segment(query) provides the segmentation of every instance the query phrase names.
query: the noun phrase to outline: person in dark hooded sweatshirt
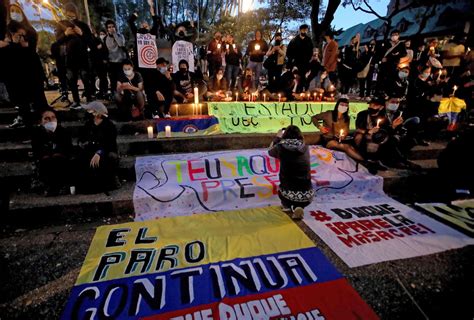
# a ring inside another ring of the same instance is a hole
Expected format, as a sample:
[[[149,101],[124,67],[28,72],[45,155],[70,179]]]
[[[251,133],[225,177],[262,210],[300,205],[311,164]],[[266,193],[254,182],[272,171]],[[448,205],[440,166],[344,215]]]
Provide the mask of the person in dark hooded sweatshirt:
[[[305,144],[303,136],[300,130],[297,126],[291,125],[284,129],[280,130],[270,146],[269,155],[280,160],[280,171],[279,176],[280,182],[278,194],[282,204],[283,211],[291,213],[292,219],[302,219],[304,215],[304,207],[308,206],[312,201],[314,197],[314,191],[312,187],[311,176],[309,148]]]

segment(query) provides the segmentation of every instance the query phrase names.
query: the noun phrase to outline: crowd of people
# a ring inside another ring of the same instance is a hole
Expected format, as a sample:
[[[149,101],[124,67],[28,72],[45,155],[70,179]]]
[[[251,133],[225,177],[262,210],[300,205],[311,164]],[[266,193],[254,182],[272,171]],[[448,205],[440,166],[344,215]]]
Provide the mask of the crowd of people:
[[[465,46],[465,36],[457,35],[441,48],[435,38],[412,45],[411,39],[400,40],[400,31],[392,30],[388,41],[371,40],[363,45],[359,35],[353,36],[349,45],[340,47],[331,32],[325,32],[322,48],[315,47],[308,33],[309,25],[300,25],[298,33],[285,45],[282,33],[276,32],[268,43],[258,29],[245,47],[235,42],[234,35],[215,32],[208,45],[197,48],[194,62],[183,59],[177,63],[178,71],[165,57],[156,57],[156,68],[139,68],[136,41],[132,52],[126,48],[127,41],[113,20],[107,20],[103,26],[93,29],[80,19],[79,11],[73,3],[67,3],[64,8],[65,19],[57,22],[56,40],[51,47],[51,54],[56,63],[60,89],[65,101],[71,92],[73,101],[69,108],[89,110],[92,116],[81,134],[80,153],[72,147],[71,139],[57,121],[54,111],[49,108],[44,91],[45,77],[37,50],[38,36],[19,5],[11,4],[7,13],[7,23],[0,41],[0,58],[5,62],[0,81],[5,84],[11,103],[18,108],[18,116],[10,127],[30,125],[40,118],[38,132],[33,135],[33,150],[43,178],[56,191],[67,175],[61,173],[72,158],[87,172],[99,168],[79,177],[96,176],[106,177],[107,182],[100,190],[119,186],[115,171],[118,162],[115,126],[107,117],[107,109],[98,99],[115,100],[119,108],[119,116],[122,121],[169,117],[170,104],[192,102],[198,93],[200,100],[216,101],[245,100],[254,96],[265,96],[267,101],[296,101],[315,96],[320,100],[337,101],[333,110],[313,116],[313,122],[322,134],[321,143],[327,148],[342,151],[374,172],[391,167],[417,169],[416,165],[407,160],[408,151],[416,145],[426,145],[429,138],[447,124],[437,113],[440,100],[444,97],[457,96],[471,103],[473,55]],[[153,26],[143,23],[138,27],[136,13],[128,21],[132,34],[150,34],[160,37],[168,36],[167,30],[152,8]],[[349,135],[349,94],[353,99],[367,101],[370,107],[357,115],[355,135]],[[189,40],[187,28],[179,26],[171,40]],[[78,84],[80,78],[84,89],[81,97]],[[296,128],[286,132],[299,137]],[[80,101],[85,98],[87,105]],[[273,153],[278,154],[278,147]]]

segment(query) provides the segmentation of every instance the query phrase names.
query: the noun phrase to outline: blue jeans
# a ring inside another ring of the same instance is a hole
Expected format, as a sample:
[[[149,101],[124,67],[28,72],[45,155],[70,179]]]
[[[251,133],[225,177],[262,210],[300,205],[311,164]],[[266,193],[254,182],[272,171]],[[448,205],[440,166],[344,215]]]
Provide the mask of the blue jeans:
[[[251,89],[256,89],[258,86],[259,81],[263,66],[263,62],[257,62],[249,61],[247,68],[251,69],[253,73],[254,79],[253,83],[254,87]]]
[[[232,91],[235,89],[236,83],[236,79],[239,73],[240,67],[241,66],[227,64],[226,67],[225,73],[227,82],[229,86],[229,90]]]

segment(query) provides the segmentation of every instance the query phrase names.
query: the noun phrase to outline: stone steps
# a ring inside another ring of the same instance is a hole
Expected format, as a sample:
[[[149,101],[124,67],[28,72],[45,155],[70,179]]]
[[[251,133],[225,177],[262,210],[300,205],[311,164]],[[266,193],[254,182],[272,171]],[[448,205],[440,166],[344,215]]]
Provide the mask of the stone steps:
[[[18,227],[23,226],[53,223],[66,223],[81,218],[96,216],[133,215],[133,193],[135,182],[133,180],[124,183],[121,189],[113,191],[108,195],[102,193],[90,195],[65,195],[53,197],[46,197],[40,194],[19,192],[11,194],[10,207],[8,214],[3,214],[1,218],[2,223],[13,225]],[[424,170],[418,173],[405,170],[391,170],[379,173],[384,179],[384,191],[389,194],[406,203],[409,196],[413,197],[414,188],[419,188],[419,186],[425,184],[433,175],[433,171],[436,167],[436,160],[432,159],[430,160],[415,160],[414,162],[422,166]],[[132,163],[131,159],[126,162]]]

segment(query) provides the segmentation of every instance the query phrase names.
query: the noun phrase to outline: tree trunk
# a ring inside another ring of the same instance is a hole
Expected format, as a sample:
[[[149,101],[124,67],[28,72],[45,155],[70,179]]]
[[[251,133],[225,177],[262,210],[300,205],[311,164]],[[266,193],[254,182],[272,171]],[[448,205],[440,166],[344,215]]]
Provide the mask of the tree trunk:
[[[312,36],[313,44],[318,47],[322,40],[322,34],[331,28],[331,24],[334,18],[334,14],[341,3],[341,0],[329,0],[326,9],[325,15],[323,19],[320,24],[318,18],[320,10],[321,0],[313,0],[312,3],[311,18]]]

